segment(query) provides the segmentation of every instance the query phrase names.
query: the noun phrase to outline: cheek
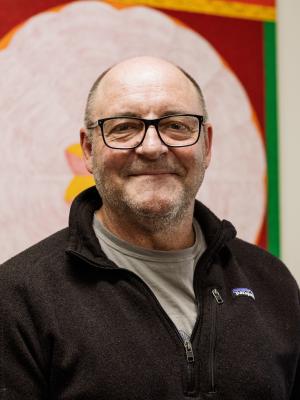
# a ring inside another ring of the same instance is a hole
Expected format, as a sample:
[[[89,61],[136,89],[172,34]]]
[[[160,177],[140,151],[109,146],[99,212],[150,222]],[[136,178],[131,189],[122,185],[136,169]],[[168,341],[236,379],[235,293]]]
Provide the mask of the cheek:
[[[97,166],[100,170],[105,172],[106,175],[120,175],[128,159],[127,151],[123,151],[111,149],[106,146],[104,148],[98,149],[94,156],[95,158],[95,162]]]
[[[195,168],[196,170],[203,162],[203,152],[199,142],[194,146],[192,146],[184,148],[173,149],[174,154],[178,160],[185,169],[186,170],[188,175],[195,172]]]

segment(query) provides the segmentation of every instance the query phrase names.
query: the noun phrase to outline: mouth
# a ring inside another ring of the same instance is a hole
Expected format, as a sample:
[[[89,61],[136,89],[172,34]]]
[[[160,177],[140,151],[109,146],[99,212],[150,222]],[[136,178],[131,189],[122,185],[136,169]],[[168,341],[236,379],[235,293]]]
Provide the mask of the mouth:
[[[137,173],[132,173],[128,176],[160,176],[173,175],[177,175],[176,173],[168,171],[142,171]]]

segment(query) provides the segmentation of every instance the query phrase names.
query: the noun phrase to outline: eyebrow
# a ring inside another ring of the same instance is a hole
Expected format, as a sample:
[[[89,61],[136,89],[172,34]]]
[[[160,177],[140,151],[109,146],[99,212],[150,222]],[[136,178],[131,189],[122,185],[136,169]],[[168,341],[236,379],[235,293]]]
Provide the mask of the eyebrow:
[[[125,110],[125,112],[113,114],[109,117],[128,117],[143,118],[141,114],[129,111],[127,113]],[[173,109],[175,110],[168,110],[162,113],[158,118],[159,118],[171,115],[189,114],[191,112],[189,112],[185,110],[178,110]]]

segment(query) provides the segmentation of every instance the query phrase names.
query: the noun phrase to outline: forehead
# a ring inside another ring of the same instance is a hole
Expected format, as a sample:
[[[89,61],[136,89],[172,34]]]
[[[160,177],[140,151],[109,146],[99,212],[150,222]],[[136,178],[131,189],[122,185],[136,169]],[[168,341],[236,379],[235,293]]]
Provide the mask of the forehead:
[[[121,114],[126,114],[126,112],[134,113],[141,116],[159,116],[171,111],[200,114],[203,112],[199,94],[192,82],[176,67],[171,64],[158,62],[156,63],[138,63],[127,65],[119,65],[113,68],[107,73],[99,84],[95,94],[93,111],[95,114],[95,118],[104,117]]]

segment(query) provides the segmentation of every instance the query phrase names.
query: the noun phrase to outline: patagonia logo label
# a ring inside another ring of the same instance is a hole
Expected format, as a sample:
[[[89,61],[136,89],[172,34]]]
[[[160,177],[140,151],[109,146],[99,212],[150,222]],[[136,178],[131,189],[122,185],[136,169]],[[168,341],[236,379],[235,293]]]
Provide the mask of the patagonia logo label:
[[[255,297],[253,291],[247,288],[234,288],[233,290],[232,288],[232,293],[233,297],[243,296],[250,297],[254,300],[255,300]]]

